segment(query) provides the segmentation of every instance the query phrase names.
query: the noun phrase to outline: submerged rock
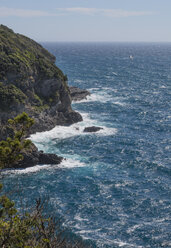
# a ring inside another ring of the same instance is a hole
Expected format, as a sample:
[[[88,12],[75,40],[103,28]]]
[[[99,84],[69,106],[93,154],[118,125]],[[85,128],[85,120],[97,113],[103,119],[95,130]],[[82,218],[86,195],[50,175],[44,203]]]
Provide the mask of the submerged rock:
[[[92,127],[87,127],[82,131],[85,132],[96,132],[103,129],[103,128],[95,126],[90,126]]]
[[[74,101],[80,101],[88,98],[86,97],[90,95],[90,92],[84,89],[82,89],[75,87],[71,87],[69,88],[70,90],[71,99]]]

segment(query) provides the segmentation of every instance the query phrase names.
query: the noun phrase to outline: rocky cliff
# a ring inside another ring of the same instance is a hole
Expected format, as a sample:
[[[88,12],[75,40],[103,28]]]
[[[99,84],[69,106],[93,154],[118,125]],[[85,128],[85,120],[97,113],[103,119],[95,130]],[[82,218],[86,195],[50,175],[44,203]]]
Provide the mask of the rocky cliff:
[[[70,91],[67,82],[67,78],[59,68],[55,64],[55,57],[40,45],[34,41],[22,35],[14,33],[13,31],[5,26],[0,25],[0,139],[6,136],[5,124],[8,119],[13,117],[24,111],[36,120],[31,132],[42,131],[48,130],[52,128],[56,125],[67,125],[83,120],[80,114],[72,110],[71,105],[71,100]]]

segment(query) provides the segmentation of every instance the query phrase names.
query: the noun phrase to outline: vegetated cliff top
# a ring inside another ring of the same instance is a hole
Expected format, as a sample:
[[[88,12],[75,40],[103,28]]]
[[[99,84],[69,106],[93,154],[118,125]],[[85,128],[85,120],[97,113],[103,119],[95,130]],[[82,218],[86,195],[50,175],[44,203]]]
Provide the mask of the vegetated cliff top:
[[[59,68],[55,64],[55,57],[51,54],[39,44],[31,39],[19,34],[14,33],[14,31],[3,25],[0,25],[0,111],[10,112],[15,110],[16,114],[21,113],[21,107],[24,112],[27,106],[27,112],[32,111],[33,114],[38,107],[39,112],[48,107],[61,104],[60,108],[66,111],[70,106],[70,95],[67,83],[67,78]]]
[[[3,25],[0,25],[0,81],[10,81],[16,79],[21,81],[29,76],[36,77],[39,73],[39,78],[41,77],[46,78],[57,77],[63,78],[64,76],[61,70],[55,66],[55,57],[40,45],[34,41],[20,34],[17,34],[7,27]]]

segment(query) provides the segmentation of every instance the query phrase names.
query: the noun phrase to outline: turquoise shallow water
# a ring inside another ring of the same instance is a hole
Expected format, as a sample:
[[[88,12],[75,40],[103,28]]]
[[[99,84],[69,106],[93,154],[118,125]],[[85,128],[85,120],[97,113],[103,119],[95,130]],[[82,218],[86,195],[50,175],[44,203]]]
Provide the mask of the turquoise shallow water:
[[[45,43],[44,46],[57,57],[56,64],[68,75],[69,84],[83,88],[89,89],[92,94],[87,100],[79,103],[73,103],[73,108],[82,113],[84,121],[68,127],[59,126],[50,131],[33,135],[32,139],[39,148],[47,152],[54,152],[67,158],[60,166],[38,166],[29,169],[8,171],[4,173],[4,179],[5,189],[9,191],[15,187],[13,197],[20,205],[19,195],[23,198],[23,202],[28,206],[33,205],[36,197],[48,198],[49,204],[48,211],[56,216],[63,216],[66,225],[72,232],[93,241],[95,247],[171,247],[171,217],[170,203],[171,195],[171,101],[171,44],[145,44],[107,43],[103,44],[89,43]],[[104,129],[95,134],[83,134],[84,127],[93,125],[100,126]]]

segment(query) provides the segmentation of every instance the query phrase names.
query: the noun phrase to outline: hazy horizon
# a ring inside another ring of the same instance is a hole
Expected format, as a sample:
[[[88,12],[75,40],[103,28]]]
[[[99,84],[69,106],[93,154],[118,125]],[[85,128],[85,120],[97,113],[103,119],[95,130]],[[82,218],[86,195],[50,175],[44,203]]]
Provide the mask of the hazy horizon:
[[[171,34],[170,29],[171,17],[170,13],[171,9],[171,0],[144,0],[142,1],[132,0],[65,0],[61,1],[57,0],[48,0],[50,1],[40,0],[35,1],[31,0],[26,2],[21,0],[0,0],[0,23],[7,26],[15,31],[31,38],[37,41],[44,42],[163,42],[171,42]]]
[[[137,43],[135,44],[145,43],[151,43],[160,44],[171,43],[171,41],[76,41],[68,40],[70,41],[65,40],[61,41],[52,41],[40,40],[37,42],[44,43],[129,43],[127,44],[132,43]]]

